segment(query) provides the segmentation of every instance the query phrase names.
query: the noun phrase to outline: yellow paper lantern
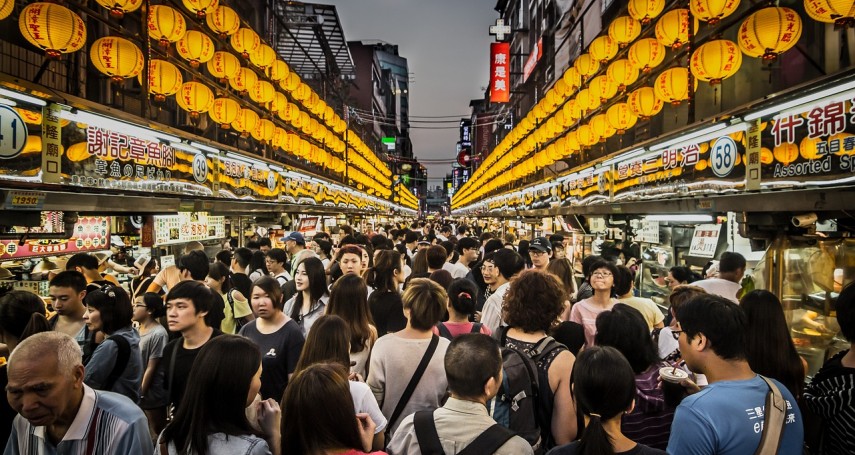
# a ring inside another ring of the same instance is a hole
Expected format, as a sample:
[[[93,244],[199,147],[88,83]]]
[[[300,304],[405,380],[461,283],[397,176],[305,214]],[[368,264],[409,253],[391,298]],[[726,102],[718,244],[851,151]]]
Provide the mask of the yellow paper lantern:
[[[653,38],[646,38],[640,40],[632,45],[628,51],[627,58],[633,66],[644,73],[648,72],[662,63],[665,57],[666,49],[660,42]]]
[[[183,84],[176,96],[176,101],[179,107],[186,111],[190,114],[191,119],[198,119],[201,114],[210,110],[214,103],[215,97],[213,92],[206,86],[198,82],[188,82]]]
[[[287,103],[282,109],[278,111],[278,115],[281,120],[291,123],[295,117],[299,114],[299,109],[296,105],[291,103]]]
[[[236,119],[233,121],[231,125],[234,130],[240,132],[245,137],[249,135],[255,128],[260,119],[259,115],[254,110],[246,108],[242,108],[238,114]]]
[[[599,71],[600,65],[599,61],[589,54],[585,53],[576,58],[573,64],[574,67],[585,80]]]
[[[272,145],[276,148],[280,149],[284,149],[286,142],[288,134],[286,130],[282,128],[277,126],[275,128],[273,137],[272,141]]]
[[[639,70],[630,63],[628,59],[619,59],[608,66],[606,75],[614,85],[616,85],[618,91],[623,92],[627,86],[635,83],[638,78]]]
[[[192,68],[197,68],[200,64],[211,60],[215,52],[215,46],[213,40],[204,33],[194,30],[189,30],[176,44],[176,51],[184,59],[189,61]]]
[[[651,20],[657,17],[663,11],[665,4],[665,0],[628,0],[628,11],[631,17],[639,21],[643,24],[647,24]]]
[[[234,34],[239,30],[241,23],[239,15],[231,7],[220,5],[215,8],[212,13],[206,15],[206,22],[209,28],[223,39]]]
[[[183,15],[176,10],[168,6],[162,5],[154,5],[149,8],[148,25],[148,29],[149,37],[158,41],[162,47],[166,47],[171,43],[175,42],[182,38],[187,32],[186,23]]]
[[[206,65],[211,75],[219,79],[221,83],[225,83],[228,80],[236,77],[241,68],[239,59],[229,52],[223,51],[216,51]]]
[[[219,0],[182,0],[184,5],[190,12],[195,13],[197,17],[201,18],[205,17],[208,13],[212,13],[217,7],[219,3]]]
[[[590,88],[586,88],[579,91],[576,96],[575,100],[582,113],[586,113],[595,109],[599,107],[601,103],[599,95],[591,93]]]
[[[296,90],[292,92],[292,96],[297,100],[302,102],[308,99],[312,93],[311,89],[308,85],[303,82],[301,82],[298,86]]]
[[[251,68],[241,67],[234,78],[229,79],[229,83],[232,88],[242,94],[244,94],[250,89],[255,86],[256,82],[258,82],[258,76]]]
[[[637,121],[637,116],[629,107],[627,103],[618,103],[611,106],[606,113],[607,120],[610,126],[616,130],[618,134],[623,134],[628,129],[632,127]]]
[[[799,155],[799,148],[796,144],[790,143],[783,143],[780,145],[775,147],[773,151],[773,155],[776,160],[782,164],[787,165],[791,163],[797,159]]]
[[[652,87],[641,87],[630,94],[627,100],[627,104],[631,111],[641,119],[645,120],[659,113],[663,107],[663,101],[659,99]]]
[[[600,75],[592,79],[589,84],[589,90],[592,96],[598,96],[601,103],[604,103],[616,95],[617,91],[617,85],[611,82],[611,80],[605,75]]]
[[[110,10],[111,15],[117,18],[122,18],[125,13],[134,12],[142,6],[144,0],[96,0],[98,4]],[[5,2],[8,4],[15,4],[10,0]],[[1,19],[6,17],[3,15]],[[2,15],[1,11],[0,15]]]
[[[0,0],[0,20],[6,19],[13,12],[15,5],[15,0]]]
[[[600,138],[600,142],[605,142],[606,139],[612,136],[616,133],[616,129],[609,124],[606,114],[598,114],[591,119],[590,124],[591,127],[594,131]]]
[[[569,93],[573,93],[580,87],[581,83],[581,76],[579,72],[575,67],[571,66],[565,72],[562,77],[562,80],[567,84]]]
[[[565,135],[564,150],[565,156],[568,156],[577,151],[581,150],[581,145],[578,138],[578,130],[573,130]]]
[[[288,76],[290,72],[288,65],[282,60],[276,60],[267,70],[267,74],[273,82],[278,82],[282,80]]]
[[[240,28],[236,33],[231,36],[230,42],[232,47],[238,52],[242,54],[244,58],[248,58],[253,53],[261,46],[261,40],[256,32],[250,28]]]
[[[224,97],[215,99],[214,103],[209,111],[209,115],[212,120],[220,125],[221,129],[229,129],[231,123],[235,122],[241,110],[240,103],[233,99]]]
[[[715,40],[706,43],[699,47],[692,55],[690,59],[690,68],[692,73],[697,80],[707,81],[712,85],[719,84],[722,80],[732,76],[739,70],[742,62],[742,54],[736,43],[728,40]]]
[[[618,43],[607,35],[603,35],[596,38],[592,41],[589,47],[589,52],[591,56],[602,64],[606,63],[616,55],[618,50]]]
[[[701,21],[707,22],[711,25],[715,25],[722,19],[732,14],[739,6],[740,0],[689,0],[689,8],[693,16]]]
[[[276,93],[275,87],[269,82],[265,80],[258,80],[249,91],[250,98],[257,103],[262,104],[272,101]]]
[[[254,52],[250,54],[250,60],[253,64],[262,69],[265,69],[272,65],[276,60],[277,55],[275,50],[270,46],[266,44],[261,44]]]
[[[293,72],[292,72],[280,82],[280,86],[284,89],[289,92],[294,92],[297,88],[301,82],[299,75]]]
[[[286,107],[288,103],[287,98],[283,93],[277,91],[274,96],[273,100],[270,101],[269,108],[271,113],[275,114]]]
[[[679,105],[682,101],[687,100],[690,94],[689,89],[689,71],[687,68],[677,67],[663,71],[656,79],[654,85],[656,96],[664,102],[668,102],[675,106]],[[694,82],[695,90],[697,87],[697,79]]]
[[[600,138],[590,124],[582,124],[577,131],[579,143],[584,147],[589,147],[597,143]]]
[[[90,47],[90,59],[94,66],[102,73],[108,76],[114,81],[119,82],[126,78],[139,76],[144,66],[144,57],[139,48],[132,42],[123,38],[108,36],[95,40]]]
[[[267,143],[272,141],[275,131],[275,124],[271,121],[267,119],[261,119],[252,130],[252,135],[256,140]]]
[[[181,73],[176,66],[165,60],[154,59],[150,61],[148,75],[148,92],[154,95],[156,101],[161,102],[165,101],[166,97],[177,93],[183,83],[183,78]],[[138,77],[142,85],[142,73]]]
[[[19,28],[21,33],[27,41],[45,52],[48,58],[59,58],[61,54],[75,52],[81,49],[86,42],[86,28],[83,20],[69,9],[59,4],[43,2],[37,2],[25,6],[19,15]]]
[[[630,16],[620,16],[611,22],[608,28],[608,35],[618,44],[621,49],[636,39],[640,35],[642,28],[641,22]]]
[[[696,31],[698,26],[697,19],[694,20],[694,27],[691,31],[689,28],[690,20],[690,14],[688,9],[674,9],[665,13],[656,23],[655,32],[657,40],[665,46],[669,46],[673,49],[679,49],[689,41],[690,32]]]
[[[833,23],[838,28],[852,26],[855,22],[855,6],[853,6],[852,0],[804,0],[804,6],[807,13],[814,20],[825,23]]]
[[[567,123],[566,127],[570,126],[582,116],[581,108],[576,99],[575,98],[567,101],[563,106],[562,111],[565,117]]]
[[[802,23],[798,14],[790,8],[778,7],[768,7],[757,11],[751,15],[741,24],[738,34],[738,41],[740,49],[747,55],[751,57],[761,57],[767,61],[774,61],[778,55],[794,47],[802,33]]]

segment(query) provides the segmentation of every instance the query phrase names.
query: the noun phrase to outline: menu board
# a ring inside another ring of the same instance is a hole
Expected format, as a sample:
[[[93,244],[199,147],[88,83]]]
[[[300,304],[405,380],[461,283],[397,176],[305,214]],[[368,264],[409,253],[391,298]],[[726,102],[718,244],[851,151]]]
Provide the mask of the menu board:
[[[24,240],[23,244],[19,244],[19,240],[0,240],[0,260],[26,258],[43,256],[66,255],[82,252],[98,251],[108,249],[110,244],[110,217],[80,217],[74,227],[74,231],[69,239],[44,239]],[[61,222],[62,212],[45,212],[47,219],[42,222],[54,225]],[[48,231],[49,226],[44,226],[42,232]]]
[[[225,219],[221,216],[210,216],[205,212],[181,212],[176,215],[154,216],[154,246],[160,246],[187,243],[193,241],[204,241],[221,239],[225,237]]]
[[[695,227],[688,255],[693,257],[710,258],[714,258],[718,244],[722,225],[720,224],[702,224]]]

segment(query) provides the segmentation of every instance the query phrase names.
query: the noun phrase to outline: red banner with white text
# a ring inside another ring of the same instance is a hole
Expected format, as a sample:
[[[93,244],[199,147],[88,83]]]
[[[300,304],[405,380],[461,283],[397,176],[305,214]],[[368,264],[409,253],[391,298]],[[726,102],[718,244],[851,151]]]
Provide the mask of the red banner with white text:
[[[490,88],[490,102],[497,103],[505,103],[509,101],[510,83],[510,43],[491,43]]]

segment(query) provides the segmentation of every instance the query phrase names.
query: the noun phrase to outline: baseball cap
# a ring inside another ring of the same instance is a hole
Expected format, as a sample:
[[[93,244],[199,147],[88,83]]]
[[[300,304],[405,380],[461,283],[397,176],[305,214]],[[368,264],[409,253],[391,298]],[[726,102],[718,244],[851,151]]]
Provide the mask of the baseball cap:
[[[290,240],[294,241],[298,244],[300,245],[304,245],[306,244],[305,239],[301,233],[295,231],[290,233],[286,236],[281,238],[280,240],[281,242],[285,242]]]
[[[140,255],[134,263],[134,267],[136,267],[140,274],[144,271],[145,267],[150,263],[151,259],[151,257],[146,255]]]
[[[428,236],[424,235],[421,235],[418,240],[418,244],[431,244],[431,241],[430,241]]]
[[[531,241],[528,249],[533,249],[544,252],[548,253],[552,251],[552,246],[548,239],[544,237],[538,237]]]

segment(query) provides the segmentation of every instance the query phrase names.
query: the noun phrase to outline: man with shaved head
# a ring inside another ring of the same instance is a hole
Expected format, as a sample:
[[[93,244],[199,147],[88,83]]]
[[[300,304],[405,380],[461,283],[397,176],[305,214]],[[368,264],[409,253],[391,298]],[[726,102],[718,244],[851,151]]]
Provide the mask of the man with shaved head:
[[[151,454],[154,450],[145,415],[130,399],[117,393],[94,390],[83,383],[85,373],[81,350],[75,339],[66,334],[54,331],[35,334],[21,342],[11,354],[8,363],[8,384],[5,390],[9,404],[17,412],[10,436],[3,455],[20,454]]]

